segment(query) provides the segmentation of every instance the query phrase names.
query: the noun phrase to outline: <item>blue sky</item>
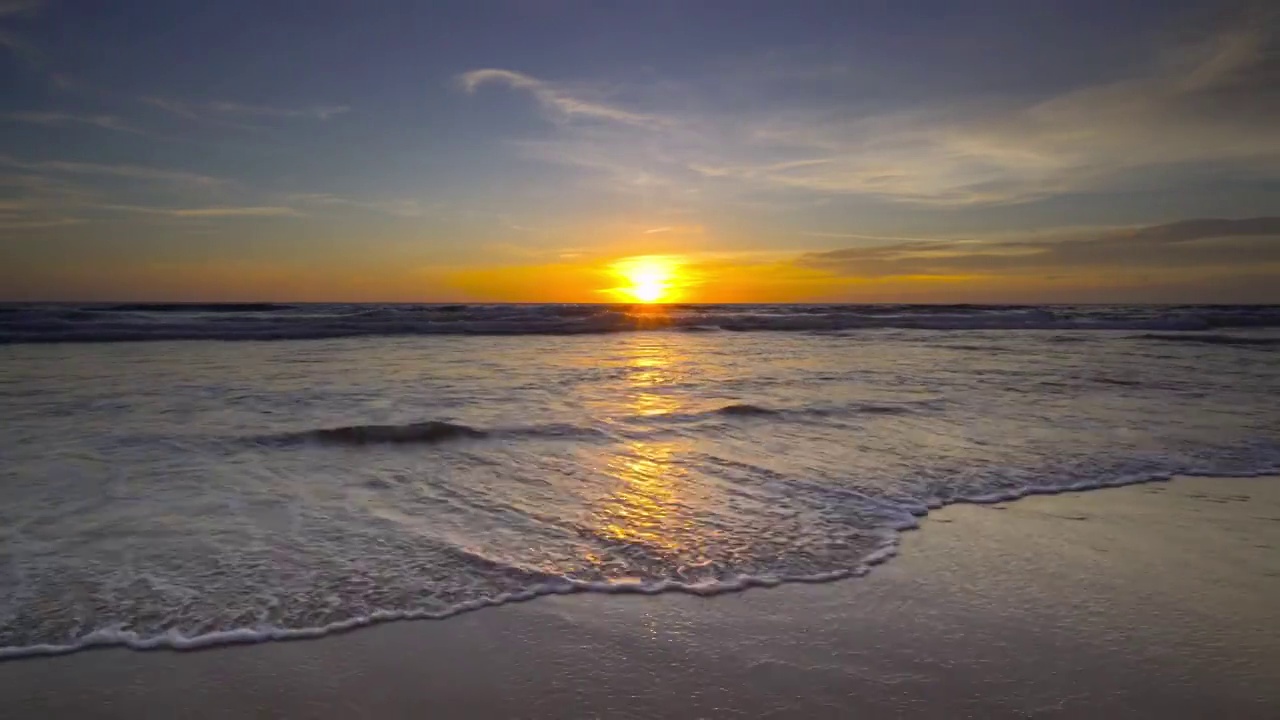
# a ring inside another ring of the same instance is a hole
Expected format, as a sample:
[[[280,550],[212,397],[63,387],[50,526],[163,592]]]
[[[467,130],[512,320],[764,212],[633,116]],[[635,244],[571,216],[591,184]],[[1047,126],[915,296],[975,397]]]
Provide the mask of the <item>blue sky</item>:
[[[0,0],[0,228],[0,297],[14,299],[592,300],[592,269],[629,255],[671,255],[697,277],[693,299],[996,301],[1280,301],[1280,79],[1276,12],[1263,3],[1046,1],[1042,2],[533,2],[93,2]]]

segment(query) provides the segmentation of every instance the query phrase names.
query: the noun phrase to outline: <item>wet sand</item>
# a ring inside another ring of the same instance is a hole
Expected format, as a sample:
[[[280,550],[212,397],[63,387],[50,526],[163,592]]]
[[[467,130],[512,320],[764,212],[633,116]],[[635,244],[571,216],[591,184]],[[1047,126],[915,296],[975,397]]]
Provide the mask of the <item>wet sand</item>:
[[[960,505],[937,511],[904,537],[900,556],[863,578],[818,585],[793,585],[718,597],[573,595],[489,609],[442,621],[388,624],[320,640],[231,647],[188,653],[109,650],[0,663],[0,716],[19,718],[733,718],[923,717],[964,718],[1280,717],[1280,478],[1225,479],[1183,478],[1172,482],[1034,498],[992,506]]]

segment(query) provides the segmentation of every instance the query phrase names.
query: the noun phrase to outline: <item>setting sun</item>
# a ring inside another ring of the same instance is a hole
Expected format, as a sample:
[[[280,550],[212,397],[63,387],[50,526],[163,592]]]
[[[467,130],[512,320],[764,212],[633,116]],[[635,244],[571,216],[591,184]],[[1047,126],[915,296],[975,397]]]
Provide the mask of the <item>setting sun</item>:
[[[643,256],[623,259],[614,264],[612,271],[628,284],[612,291],[625,298],[642,303],[653,303],[666,302],[673,299],[674,283],[678,274],[678,263],[671,258],[660,256]]]

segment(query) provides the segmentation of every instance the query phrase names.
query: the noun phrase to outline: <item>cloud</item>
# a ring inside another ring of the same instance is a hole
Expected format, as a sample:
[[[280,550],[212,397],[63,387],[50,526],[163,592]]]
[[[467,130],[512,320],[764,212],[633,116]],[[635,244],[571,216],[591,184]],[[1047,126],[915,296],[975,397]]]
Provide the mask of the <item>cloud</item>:
[[[24,161],[0,154],[0,164],[31,171],[91,175],[102,175],[142,181],[175,182],[203,186],[224,185],[227,181],[214,177],[187,172],[132,165],[110,165],[68,161]]]
[[[53,112],[14,112],[0,113],[0,120],[46,126],[61,126],[81,124],[122,132],[142,134],[141,130],[133,127],[119,118],[108,115],[78,115],[57,111]]]
[[[1029,104],[996,101],[975,107],[952,106],[852,119],[780,121],[756,129],[756,138],[767,145],[786,146],[826,161],[792,167],[756,166],[734,172],[737,177],[780,186],[840,194],[865,194],[921,204],[958,205],[1024,202],[1067,193],[1108,190],[1131,183],[1160,183],[1152,174],[1203,165],[1271,176],[1280,173],[1280,127],[1272,121],[1280,111],[1280,77],[1274,23],[1250,23],[1165,49],[1148,67],[1112,81],[1069,91]]]
[[[810,237],[853,239],[867,241],[875,243],[885,243],[901,241],[906,242],[928,241],[928,239],[920,238],[893,236],[874,235],[855,233],[807,231],[800,234]]]
[[[640,234],[647,235],[661,234],[668,235],[679,235],[683,236],[704,234],[706,230],[704,226],[696,224],[688,225],[674,225],[649,228],[640,231]]]
[[[378,200],[350,198],[326,193],[299,193],[288,196],[289,201],[315,205],[326,206],[349,207],[401,217],[417,217],[422,215],[427,211],[419,201],[412,199],[396,199]]]
[[[209,102],[203,106],[216,112],[234,116],[253,117],[311,118],[324,121],[336,116],[350,111],[350,106],[340,105],[316,106],[301,108],[283,108],[249,105],[231,102]]]
[[[200,119],[200,114],[199,116],[190,104],[149,96],[141,99],[146,103],[171,113],[192,119]]]
[[[521,73],[500,69],[480,69],[467,72],[457,78],[466,92],[473,93],[484,84],[499,84],[528,92],[548,111],[558,118],[569,119],[579,117],[612,122],[638,127],[654,127],[663,125],[666,121],[658,116],[634,112],[593,99],[586,98],[566,86],[545,81]]]
[[[71,217],[31,218],[11,218],[0,215],[0,232],[7,231],[42,229],[54,227],[64,227],[84,223],[83,219]]]
[[[643,104],[606,103],[583,88],[500,69],[473,70],[458,79],[468,93],[490,83],[528,92],[559,122],[554,137],[516,140],[513,145],[526,157],[587,170],[607,189],[636,194],[662,191],[670,202],[685,198],[797,200],[854,196],[877,202],[946,208],[1025,203],[1071,194],[1168,189],[1207,178],[1251,180],[1280,178],[1280,46],[1276,11],[1259,11],[1192,34],[1182,31],[1182,40],[1152,45],[1141,63],[1111,69],[1104,77],[1084,86],[1043,90],[1035,95],[993,92],[985,97],[928,99],[916,105],[887,108],[866,103],[842,83],[857,82],[840,68],[822,67],[809,72],[835,91],[814,93],[788,86],[804,67],[763,77],[732,75],[733,92],[724,77],[702,77],[613,88],[612,97],[647,98]],[[759,100],[728,106],[723,99],[741,96]],[[575,117],[602,121],[572,124]]]
[[[350,107],[343,105],[323,105],[295,108],[287,108],[246,104],[226,101],[196,102],[150,96],[142,98],[143,102],[175,115],[189,119],[253,130],[261,128],[240,121],[248,119],[297,118],[326,121],[336,116],[350,111]]]
[[[231,206],[184,208],[170,208],[124,205],[102,205],[102,209],[141,213],[179,218],[214,218],[237,217],[297,217],[303,215],[297,209],[284,206]]]
[[[1131,272],[1166,269],[1206,270],[1213,268],[1252,270],[1269,265],[1280,267],[1280,217],[1260,217],[1241,219],[1196,219],[1153,226],[1085,231],[1060,231],[1057,238],[965,239],[902,242],[805,254],[797,260],[798,264],[844,276],[864,278],[990,274],[994,275],[1115,269]]]
[[[0,176],[0,187],[11,188],[22,194],[0,198],[0,232],[39,229],[77,224],[83,221],[66,213],[67,204],[80,198],[76,192],[49,182],[36,176]]]

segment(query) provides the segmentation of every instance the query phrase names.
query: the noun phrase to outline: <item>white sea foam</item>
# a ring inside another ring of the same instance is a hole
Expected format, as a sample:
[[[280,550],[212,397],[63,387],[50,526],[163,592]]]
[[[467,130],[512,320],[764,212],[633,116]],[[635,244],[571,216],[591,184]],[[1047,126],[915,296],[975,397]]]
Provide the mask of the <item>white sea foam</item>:
[[[773,588],[786,583],[824,583],[865,576],[873,567],[890,561],[898,554],[899,542],[896,532],[884,536],[883,542],[853,567],[809,574],[770,576],[741,575],[721,580],[705,580],[691,583],[674,580],[644,581],[587,581],[565,578],[532,586],[520,591],[464,601],[442,611],[408,610],[382,610],[315,627],[286,628],[270,626],[224,630],[189,636],[175,630],[149,636],[118,628],[104,628],[92,631],[72,643],[0,647],[0,660],[65,654],[82,650],[105,647],[125,647],[136,650],[192,651],[221,646],[278,641],[316,639],[386,622],[447,619],[461,614],[512,603],[525,602],[549,595],[581,593],[657,595],[665,593],[680,593],[704,597],[745,591],[754,588]],[[994,504],[1012,501],[1032,495],[1059,494],[1170,480],[1171,474],[1144,477],[1134,476],[1075,483],[1068,486],[1036,486],[1013,492],[956,498],[952,503]],[[1250,473],[1236,473],[1237,477],[1258,477],[1280,473],[1280,464]],[[918,528],[918,523],[912,518],[893,527],[897,532]],[[944,504],[938,503],[932,509],[939,509]]]

